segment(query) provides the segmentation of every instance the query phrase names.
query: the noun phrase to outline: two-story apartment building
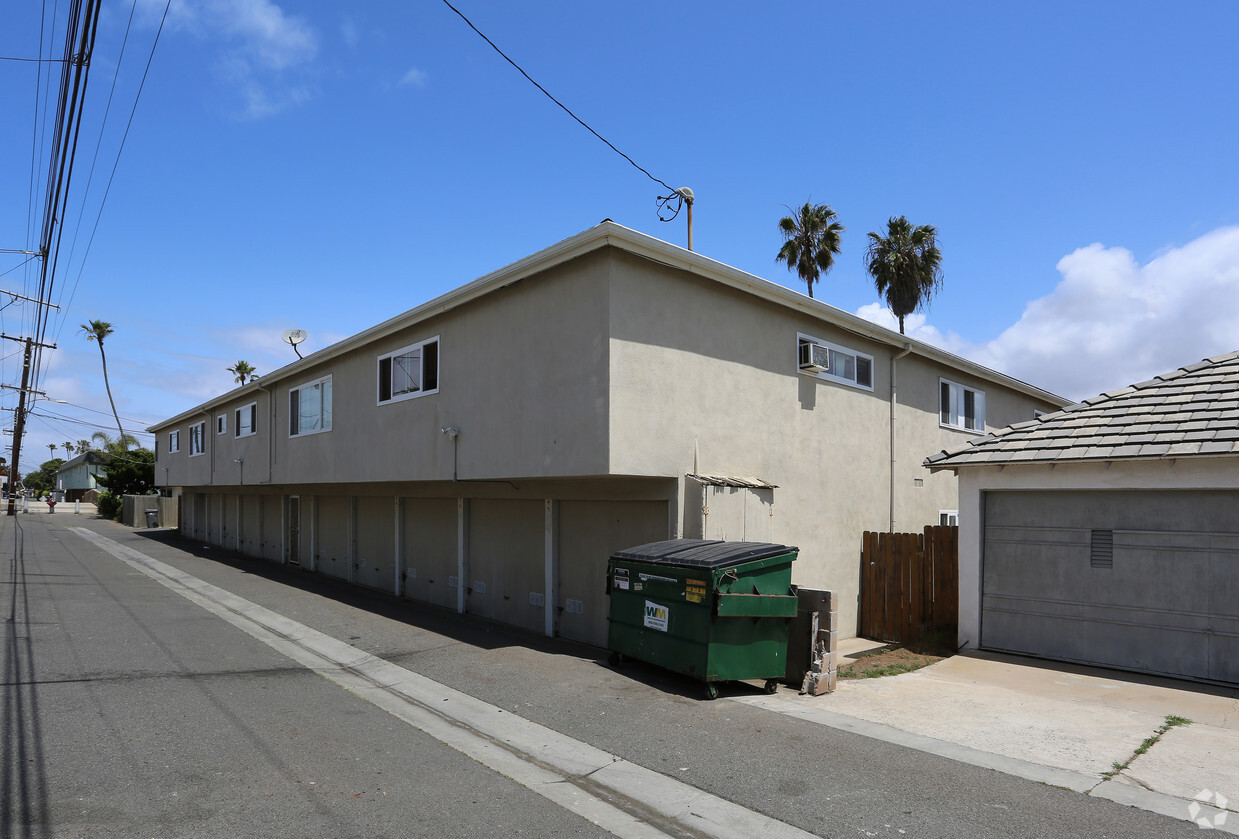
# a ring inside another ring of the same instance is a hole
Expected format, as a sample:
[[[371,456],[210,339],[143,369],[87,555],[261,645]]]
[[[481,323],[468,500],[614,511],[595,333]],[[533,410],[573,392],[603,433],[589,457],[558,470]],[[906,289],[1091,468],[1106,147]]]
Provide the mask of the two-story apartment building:
[[[955,476],[925,473],[923,458],[979,434],[1063,406],[1068,401],[749,274],[610,222],[606,222],[157,425],[156,481],[182,492],[182,529],[207,542],[530,629],[599,644],[606,638],[605,560],[616,549],[678,536],[778,542],[800,546],[794,581],[841,592],[840,634],[854,635],[862,531],[919,528],[955,515]]]

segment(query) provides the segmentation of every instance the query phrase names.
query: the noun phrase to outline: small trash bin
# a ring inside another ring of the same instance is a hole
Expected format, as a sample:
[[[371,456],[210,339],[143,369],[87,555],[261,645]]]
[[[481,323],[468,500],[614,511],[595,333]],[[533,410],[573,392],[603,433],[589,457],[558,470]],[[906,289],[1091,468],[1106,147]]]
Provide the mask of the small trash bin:
[[[149,509],[145,511],[147,527],[159,527],[159,513],[157,509]]]
[[[615,664],[627,656],[705,681],[707,698],[717,698],[719,681],[765,679],[767,693],[775,693],[779,679],[785,676],[789,621],[797,615],[798,602],[791,585],[791,564],[799,554],[796,547],[767,543],[677,539],[652,543],[617,552],[609,559],[607,581],[610,604],[608,643]]]

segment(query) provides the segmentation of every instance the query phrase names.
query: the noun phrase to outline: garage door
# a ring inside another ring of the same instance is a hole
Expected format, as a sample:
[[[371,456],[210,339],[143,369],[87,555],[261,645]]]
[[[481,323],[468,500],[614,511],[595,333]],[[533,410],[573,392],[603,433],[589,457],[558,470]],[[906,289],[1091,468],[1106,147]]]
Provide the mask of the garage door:
[[[981,646],[988,649],[1230,684],[1239,683],[1239,491],[1140,492],[1091,491],[1087,492],[992,492],[986,494],[982,590]]]

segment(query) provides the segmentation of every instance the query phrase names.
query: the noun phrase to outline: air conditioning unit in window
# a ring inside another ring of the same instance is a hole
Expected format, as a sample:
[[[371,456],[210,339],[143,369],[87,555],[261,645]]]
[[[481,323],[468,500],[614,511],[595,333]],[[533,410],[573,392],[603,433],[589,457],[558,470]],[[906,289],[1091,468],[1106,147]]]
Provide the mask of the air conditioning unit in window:
[[[828,349],[822,345],[802,340],[798,348],[798,366],[800,370],[811,372],[828,372],[829,366]]]

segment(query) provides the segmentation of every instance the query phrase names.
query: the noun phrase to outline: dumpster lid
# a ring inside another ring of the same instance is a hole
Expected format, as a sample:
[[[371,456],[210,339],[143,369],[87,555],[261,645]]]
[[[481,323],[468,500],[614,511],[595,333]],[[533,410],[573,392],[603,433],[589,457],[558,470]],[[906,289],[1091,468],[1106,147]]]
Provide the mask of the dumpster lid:
[[[707,568],[712,568],[769,558],[788,553],[798,552],[798,548],[779,544],[759,542],[727,542],[712,540],[675,539],[646,544],[615,552],[611,559],[634,560],[648,563]]]

